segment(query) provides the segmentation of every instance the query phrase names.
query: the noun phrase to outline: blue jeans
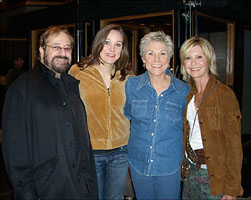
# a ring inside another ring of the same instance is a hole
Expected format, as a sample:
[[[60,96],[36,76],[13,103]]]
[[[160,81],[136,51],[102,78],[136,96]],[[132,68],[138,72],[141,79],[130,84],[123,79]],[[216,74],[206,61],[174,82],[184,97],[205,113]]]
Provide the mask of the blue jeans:
[[[167,199],[173,200],[177,200],[181,198],[181,189],[180,174],[180,170],[178,170],[173,174],[165,176],[148,176],[140,174],[132,167],[130,167],[131,173],[131,175],[137,199],[140,200],[146,200],[144,199],[151,200],[155,200],[162,199],[169,200]]]
[[[94,150],[94,158],[95,160],[97,177],[99,194],[99,200],[105,199],[110,200],[117,200],[122,199],[124,191],[126,179],[128,171],[128,164],[127,145],[115,149],[109,150]]]

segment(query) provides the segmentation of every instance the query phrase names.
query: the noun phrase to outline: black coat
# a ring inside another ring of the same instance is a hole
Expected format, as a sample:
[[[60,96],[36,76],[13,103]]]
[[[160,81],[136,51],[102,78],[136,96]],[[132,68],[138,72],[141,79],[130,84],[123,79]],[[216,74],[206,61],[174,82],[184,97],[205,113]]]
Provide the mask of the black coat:
[[[7,92],[4,105],[2,125],[3,131],[2,150],[8,175],[15,192],[15,199],[97,199],[97,184],[94,160],[87,127],[85,108],[80,98],[78,88],[79,81],[67,74],[62,74],[60,79],[56,78],[54,73],[39,62],[32,70],[20,76],[11,86]]]

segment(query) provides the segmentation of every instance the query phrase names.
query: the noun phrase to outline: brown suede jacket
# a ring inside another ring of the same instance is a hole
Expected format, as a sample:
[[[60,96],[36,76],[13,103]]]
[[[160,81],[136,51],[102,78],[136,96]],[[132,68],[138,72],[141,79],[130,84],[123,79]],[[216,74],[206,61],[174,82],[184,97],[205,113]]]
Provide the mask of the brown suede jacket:
[[[199,108],[198,113],[199,121],[204,149],[211,188],[211,195],[224,194],[234,196],[242,195],[243,191],[241,184],[242,151],[241,136],[241,115],[238,102],[232,90],[227,86],[218,81],[214,76],[210,76],[210,78],[205,89],[201,106]],[[187,98],[187,103],[185,112],[184,129],[184,149],[185,147],[186,139],[190,129],[188,122],[186,119],[187,109],[188,104],[197,91],[195,84],[192,82],[190,93]]]
[[[92,146],[94,150],[105,150],[117,148],[128,144],[129,133],[129,129],[130,125],[129,121],[124,115],[123,109],[125,102],[126,98],[125,93],[125,83],[127,79],[124,81],[119,81],[120,75],[120,71],[117,71],[115,76],[112,80],[108,91],[103,80],[97,69],[94,67],[90,66],[84,69],[80,69],[76,64],[70,68],[69,74],[70,74],[80,81],[79,88],[81,97],[85,105],[87,114],[88,128],[89,129]]]

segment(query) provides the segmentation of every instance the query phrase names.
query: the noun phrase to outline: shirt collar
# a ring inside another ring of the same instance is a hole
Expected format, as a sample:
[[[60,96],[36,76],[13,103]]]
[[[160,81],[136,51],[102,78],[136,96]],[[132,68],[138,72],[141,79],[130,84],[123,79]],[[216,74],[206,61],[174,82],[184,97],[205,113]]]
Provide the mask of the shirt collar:
[[[146,71],[141,77],[139,83],[137,87],[137,90],[141,89],[143,86],[147,85],[151,85],[148,73],[148,71]],[[177,81],[172,72],[168,69],[166,70],[166,74],[170,75],[171,79],[170,87],[171,85],[178,94]]]

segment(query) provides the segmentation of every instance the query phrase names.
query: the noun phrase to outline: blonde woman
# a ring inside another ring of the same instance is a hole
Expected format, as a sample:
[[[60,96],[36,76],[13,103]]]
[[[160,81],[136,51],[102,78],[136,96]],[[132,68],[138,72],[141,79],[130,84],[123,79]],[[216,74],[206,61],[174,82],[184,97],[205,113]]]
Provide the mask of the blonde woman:
[[[243,191],[241,185],[242,148],[241,141],[241,114],[239,108],[238,102],[232,90],[217,79],[216,64],[216,57],[215,52],[211,44],[205,39],[201,37],[192,37],[183,43],[180,50],[181,70],[184,80],[189,82],[191,86],[191,91],[187,98],[187,103],[185,112],[184,129],[184,148],[186,151],[186,156],[189,163],[190,170],[190,174],[184,182],[183,199],[236,199],[237,196],[242,195]]]

